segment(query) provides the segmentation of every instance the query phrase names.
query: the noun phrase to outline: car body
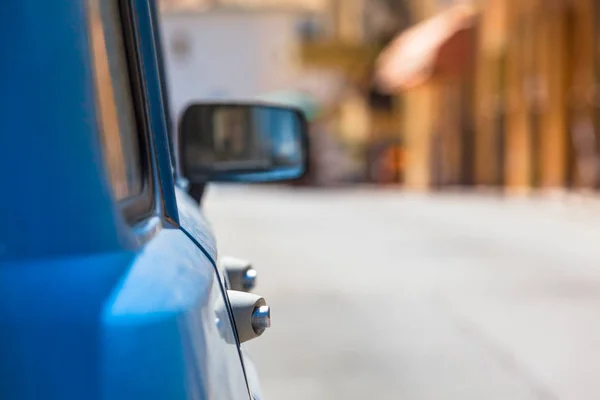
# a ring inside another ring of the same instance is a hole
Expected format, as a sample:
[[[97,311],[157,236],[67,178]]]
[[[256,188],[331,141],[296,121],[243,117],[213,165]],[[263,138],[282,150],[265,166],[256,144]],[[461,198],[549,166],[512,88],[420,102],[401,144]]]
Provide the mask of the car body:
[[[185,181],[178,176],[161,54],[156,5],[150,0],[118,0],[61,1],[10,0],[3,3],[0,18],[2,49],[7,56],[0,67],[0,163],[2,227],[0,238],[0,399],[260,399],[260,392],[254,367],[239,342],[224,270],[219,268],[215,237],[197,202],[177,183]]]

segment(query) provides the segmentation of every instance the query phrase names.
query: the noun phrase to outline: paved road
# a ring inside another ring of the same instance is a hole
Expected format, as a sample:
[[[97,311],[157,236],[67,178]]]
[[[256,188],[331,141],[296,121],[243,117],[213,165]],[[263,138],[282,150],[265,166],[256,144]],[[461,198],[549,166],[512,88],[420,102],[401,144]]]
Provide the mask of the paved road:
[[[257,292],[266,297],[273,308],[273,326],[262,338],[248,344],[260,369],[266,399],[448,399],[473,400],[568,399],[577,400],[600,399],[600,207],[594,206],[567,205],[545,201],[502,200],[490,197],[449,195],[437,197],[360,189],[327,191],[268,188],[241,188],[217,187],[210,190],[206,210],[215,225],[222,253],[252,259],[260,274]]]

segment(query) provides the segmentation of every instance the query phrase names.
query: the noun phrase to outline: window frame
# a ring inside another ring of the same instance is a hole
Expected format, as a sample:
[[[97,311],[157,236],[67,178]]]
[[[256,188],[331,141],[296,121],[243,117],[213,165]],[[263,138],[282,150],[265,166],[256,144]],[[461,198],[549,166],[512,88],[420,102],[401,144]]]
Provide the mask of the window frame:
[[[134,4],[129,0],[112,0],[118,2],[120,12],[121,26],[124,42],[125,56],[127,63],[130,87],[136,124],[142,182],[142,191],[138,195],[119,201],[124,217],[130,222],[137,222],[154,214],[156,201],[154,186],[155,178],[155,170],[152,159],[150,122],[148,112],[146,90],[139,47],[138,32],[133,10]]]
[[[142,58],[140,51],[139,34],[135,17],[134,4],[129,0],[108,0],[114,2],[119,14],[118,18],[119,28],[116,34],[120,34],[123,42],[124,57],[126,64],[126,71],[128,79],[131,104],[134,114],[135,130],[131,132],[137,139],[139,158],[139,167],[141,178],[141,190],[138,194],[116,201],[117,207],[125,219],[130,224],[136,224],[148,218],[156,215],[155,168],[153,163],[151,133],[148,109],[148,102],[143,72]],[[91,0],[101,13],[102,2],[107,0]],[[112,193],[114,188],[108,173],[107,177]],[[94,54],[91,54],[92,64],[95,68]],[[97,82],[94,82],[94,91],[98,92]],[[108,165],[105,164],[104,172],[108,172]],[[104,152],[104,143],[99,145]],[[98,124],[99,129],[103,129],[102,124]],[[125,154],[126,158],[131,154]],[[111,56],[107,52],[107,57]]]

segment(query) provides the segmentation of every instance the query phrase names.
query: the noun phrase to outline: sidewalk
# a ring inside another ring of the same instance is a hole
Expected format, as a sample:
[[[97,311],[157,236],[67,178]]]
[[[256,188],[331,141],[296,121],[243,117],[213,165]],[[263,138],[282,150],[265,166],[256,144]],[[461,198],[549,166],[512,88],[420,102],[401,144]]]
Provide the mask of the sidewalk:
[[[549,205],[554,205],[558,207],[573,207],[571,206],[585,207],[589,209],[597,209],[600,214],[600,191],[584,190],[572,190],[560,188],[556,189],[514,188],[503,188],[479,186],[480,187],[467,187],[455,186],[453,187],[445,187],[438,191],[430,191],[422,193],[440,194],[443,195],[452,194],[462,195],[469,194],[477,196],[494,197],[505,199],[509,201],[537,201],[542,200]],[[399,187],[400,190],[405,190],[408,192],[415,192],[409,189],[402,189]]]

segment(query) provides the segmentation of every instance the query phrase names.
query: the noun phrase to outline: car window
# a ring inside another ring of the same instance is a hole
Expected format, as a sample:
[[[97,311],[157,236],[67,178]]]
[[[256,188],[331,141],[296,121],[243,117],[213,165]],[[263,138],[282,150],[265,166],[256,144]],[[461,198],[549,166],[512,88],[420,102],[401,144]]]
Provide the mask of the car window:
[[[106,1],[92,0],[89,4],[90,25],[96,92],[101,136],[104,152],[103,152],[115,198],[120,201],[140,195],[144,186],[139,141],[130,79],[120,7],[117,1]]]

